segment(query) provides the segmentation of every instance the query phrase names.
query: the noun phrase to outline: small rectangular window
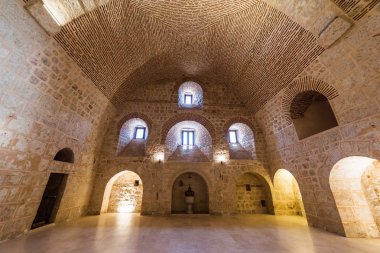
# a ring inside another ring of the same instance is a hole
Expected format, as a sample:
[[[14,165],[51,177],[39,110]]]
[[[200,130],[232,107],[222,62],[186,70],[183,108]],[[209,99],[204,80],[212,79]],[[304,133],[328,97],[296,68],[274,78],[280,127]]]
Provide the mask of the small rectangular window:
[[[230,130],[229,133],[229,142],[233,144],[236,144],[238,142],[237,139],[237,130]]]
[[[182,133],[182,145],[186,146],[190,146],[194,145],[194,131],[192,130],[183,130]]]
[[[136,126],[135,131],[134,139],[145,139],[145,132],[146,128],[144,127],[137,127]]]
[[[193,104],[193,95],[189,94],[185,94],[184,97],[184,102],[186,105],[190,105]]]

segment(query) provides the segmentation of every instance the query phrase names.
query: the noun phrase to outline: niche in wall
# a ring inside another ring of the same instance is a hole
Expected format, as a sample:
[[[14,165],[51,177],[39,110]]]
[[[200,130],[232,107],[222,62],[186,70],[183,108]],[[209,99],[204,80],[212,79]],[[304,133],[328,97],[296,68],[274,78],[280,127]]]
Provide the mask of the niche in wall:
[[[314,91],[306,91],[298,94],[293,100],[291,104],[290,111],[291,117],[299,139],[303,139],[316,134],[332,128],[338,126],[338,123],[336,119],[333,111],[328,100],[325,96],[318,92]]]
[[[59,151],[58,151],[53,160],[69,163],[74,163],[74,152],[69,148],[64,148]]]

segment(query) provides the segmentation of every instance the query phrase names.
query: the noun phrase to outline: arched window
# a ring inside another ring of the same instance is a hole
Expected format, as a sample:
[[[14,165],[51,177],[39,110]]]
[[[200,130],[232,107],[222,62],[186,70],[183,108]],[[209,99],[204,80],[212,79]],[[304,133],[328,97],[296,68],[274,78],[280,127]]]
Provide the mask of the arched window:
[[[193,121],[181,121],[170,128],[167,134],[165,142],[166,152],[165,150],[165,155],[169,160],[173,160],[200,161],[207,161],[211,160],[212,156],[212,139],[210,134],[206,128],[201,124],[197,122]]]
[[[178,92],[178,103],[180,108],[201,108],[203,104],[203,91],[200,85],[196,83],[191,81],[187,81],[180,86]]]
[[[74,152],[69,148],[64,148],[59,151],[58,151],[53,160],[69,163],[74,163]]]
[[[145,141],[148,136],[148,128],[147,123],[143,120],[139,118],[133,118],[126,121],[122,126],[120,130],[118,146],[117,147],[117,154],[125,156],[139,156],[145,154]]]
[[[293,100],[291,104],[290,111],[291,117],[299,139],[302,139],[324,131],[339,125],[338,124],[336,118],[328,100],[325,96],[318,92],[314,91],[305,91],[298,94]]]
[[[252,159],[255,155],[256,151],[255,150],[254,135],[252,129],[247,125],[243,123],[234,123],[229,127],[227,136],[228,138],[229,145],[230,159]]]

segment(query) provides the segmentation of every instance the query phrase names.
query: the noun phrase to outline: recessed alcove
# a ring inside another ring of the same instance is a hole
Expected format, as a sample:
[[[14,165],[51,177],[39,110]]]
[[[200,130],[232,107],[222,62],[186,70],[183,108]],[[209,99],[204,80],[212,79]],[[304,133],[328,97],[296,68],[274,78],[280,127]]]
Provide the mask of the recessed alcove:
[[[189,81],[185,82],[181,85],[180,86],[178,90],[178,104],[180,108],[187,109],[201,109],[203,105],[203,92],[202,87],[197,83],[192,81]]]
[[[293,100],[291,104],[290,110],[290,114],[296,131],[299,139],[303,139],[334,127],[338,126],[338,123],[335,117],[334,113],[328,100],[325,96],[318,92],[314,91],[305,91],[298,94]]]
[[[178,176],[174,182],[172,188],[171,212],[174,214],[186,213],[187,207],[185,201],[185,193],[188,189],[190,185],[191,188],[194,192],[194,197],[193,212],[196,214],[205,214],[209,212],[209,195],[207,183],[203,177],[197,173],[193,172],[187,172]]]
[[[165,149],[166,147],[165,156],[170,161],[177,161],[200,162],[206,162],[211,160],[212,156],[212,142],[211,135],[205,127],[199,123],[194,121],[183,121],[174,125],[168,132],[165,143]]]
[[[145,154],[146,141],[148,137],[149,131],[147,124],[143,119],[137,118],[131,118],[124,123],[120,129],[118,145],[117,146],[117,152],[118,156],[144,156]]]

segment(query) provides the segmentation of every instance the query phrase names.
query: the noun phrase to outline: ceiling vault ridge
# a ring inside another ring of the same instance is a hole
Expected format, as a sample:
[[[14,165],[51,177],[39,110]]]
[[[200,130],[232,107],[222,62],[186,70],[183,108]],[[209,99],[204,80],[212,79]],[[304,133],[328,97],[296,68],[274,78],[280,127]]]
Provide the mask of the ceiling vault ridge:
[[[267,101],[288,84],[324,50],[318,46],[317,38],[309,31],[276,8],[261,0],[250,1],[244,0],[241,5],[234,3],[223,4],[225,0],[216,0],[215,4],[198,9],[199,1],[190,1],[188,6],[167,2],[158,7],[156,2],[146,1],[125,0],[119,1],[113,0],[67,23],[54,37],[76,63],[81,67],[84,72],[116,107],[122,106],[130,94],[138,87],[157,80],[176,80],[183,77],[204,79],[225,85],[236,94],[240,101],[255,112],[261,108]],[[170,15],[166,7],[173,8]]]

